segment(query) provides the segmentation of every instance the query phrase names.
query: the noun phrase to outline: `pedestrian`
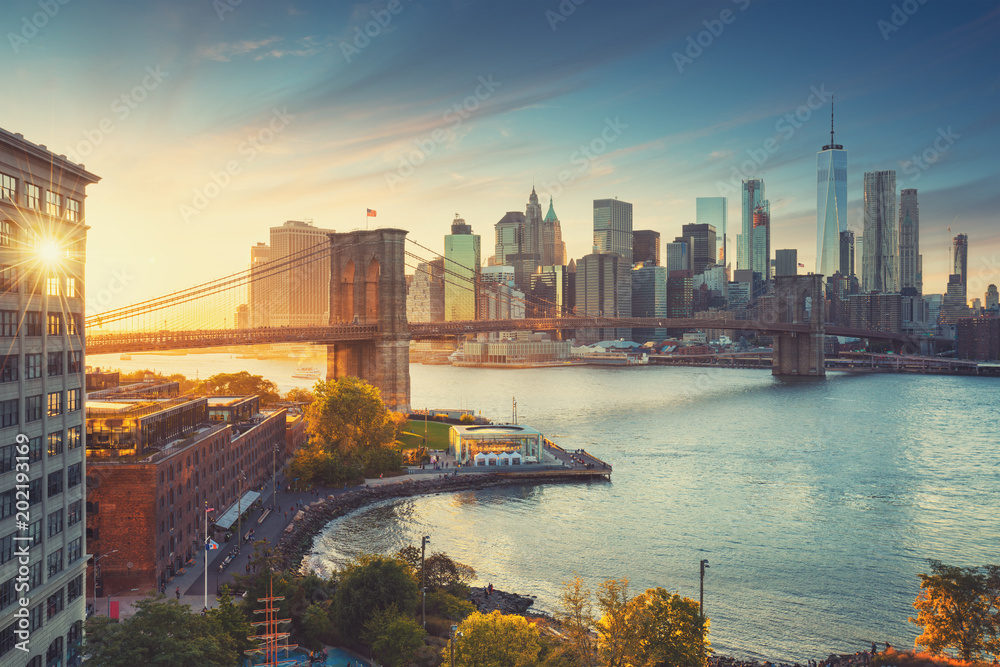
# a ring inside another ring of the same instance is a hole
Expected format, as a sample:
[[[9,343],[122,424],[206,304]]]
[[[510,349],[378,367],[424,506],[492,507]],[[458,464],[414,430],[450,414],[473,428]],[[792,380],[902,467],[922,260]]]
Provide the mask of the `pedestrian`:
[[[877,652],[877,649],[876,644],[873,640],[871,643],[871,653],[873,657]]]
[[[179,602],[180,596],[180,590],[178,586],[175,591],[176,598]]]

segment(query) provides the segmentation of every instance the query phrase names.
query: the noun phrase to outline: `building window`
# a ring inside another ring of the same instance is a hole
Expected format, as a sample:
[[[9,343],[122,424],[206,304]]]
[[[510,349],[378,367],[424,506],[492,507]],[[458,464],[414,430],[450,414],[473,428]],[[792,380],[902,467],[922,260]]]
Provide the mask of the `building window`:
[[[81,426],[74,426],[67,429],[67,440],[66,447],[67,451],[71,451],[81,446],[82,436],[82,430]]]
[[[54,417],[62,414],[63,410],[63,393],[60,391],[49,393],[47,398],[48,412],[48,417]]]
[[[82,479],[82,463],[75,463],[67,467],[67,487],[72,488],[81,483]]]
[[[27,536],[29,539],[29,548],[36,546],[41,545],[43,541],[43,537],[42,519],[40,518],[28,525]]]
[[[55,216],[60,216],[62,212],[62,197],[61,195],[50,190],[46,190],[46,213]]]
[[[15,509],[15,490],[12,489],[7,491],[0,493],[0,519],[6,518],[14,513]]]
[[[14,591],[15,578],[12,577],[0,585],[0,609],[4,609],[16,600],[15,589]]]
[[[68,526],[72,527],[81,520],[81,513],[82,501],[80,500],[71,502],[67,510],[67,522]]]
[[[12,202],[17,203],[17,179],[7,174],[0,173],[0,197],[8,199]]]
[[[47,567],[48,577],[50,578],[63,569],[63,552],[62,547],[49,554],[47,558]]]
[[[71,198],[67,198],[66,215],[67,219],[72,222],[79,222],[81,218],[80,213],[80,201]]]
[[[48,454],[50,457],[59,455],[63,453],[63,435],[61,431],[59,431],[48,434]]]
[[[30,610],[29,615],[29,631],[33,632],[35,630],[43,626],[43,616],[42,612],[43,608],[43,604],[39,604]],[[41,659],[38,656],[39,664]]]
[[[15,337],[18,333],[18,311],[10,310],[0,311],[0,337]]]
[[[11,247],[12,243],[12,233],[13,227],[11,221],[5,220],[0,222],[0,247]]]
[[[62,493],[63,491],[63,470],[59,470],[48,474],[48,485],[47,494],[49,498],[51,498]]]
[[[14,470],[16,461],[16,445],[13,444],[0,447],[0,474]]]
[[[25,397],[25,416],[26,422],[30,422],[40,420],[42,417],[42,396],[39,395]]]
[[[61,281],[59,277],[50,277],[47,278],[46,287],[46,294],[49,296],[61,296],[61,292],[60,285]]]
[[[66,315],[67,325],[67,333],[70,335],[79,335],[80,332],[79,327],[79,315],[74,313],[70,313]]]
[[[29,573],[28,580],[29,590],[36,588],[42,584],[42,569],[43,563],[39,560],[29,566]]]
[[[40,207],[40,187],[27,183],[25,185],[25,195],[26,199],[25,203],[28,209],[38,210]]]
[[[67,412],[74,412],[79,411],[81,402],[81,389],[80,388],[67,390],[67,406],[66,408]]]
[[[48,335],[53,336],[58,335],[62,335],[63,331],[62,321],[62,317],[61,313],[48,313],[47,319],[48,329]]]
[[[67,351],[67,374],[77,374],[83,371],[82,360],[82,351],[76,350]]]
[[[63,375],[63,352],[60,351],[56,352],[49,352],[47,359],[48,362],[47,367],[47,373],[49,377],[58,376]]]
[[[18,292],[18,274],[16,266],[0,265],[0,293],[9,294]]]
[[[25,379],[29,380],[41,378],[42,374],[42,356],[41,352],[36,354],[25,354]]]
[[[41,462],[44,449],[43,448],[43,443],[42,436],[37,436],[29,439],[29,463]]]
[[[0,427],[7,427],[19,424],[19,399],[0,400]]]
[[[66,277],[66,298],[76,298],[81,295],[79,295],[77,289],[76,277]]]
[[[47,520],[47,533],[50,538],[62,532],[64,525],[64,517],[63,510],[61,509],[49,514]]]
[[[37,311],[26,311],[24,314],[24,327],[26,336],[42,336],[41,312]]]
[[[14,354],[0,359],[0,383],[9,382],[13,382],[18,380],[18,355]]]
[[[29,481],[28,489],[29,499],[29,505],[35,505],[41,503],[43,498],[42,485],[42,480],[40,476],[39,478],[35,479]],[[42,522],[40,518],[38,522]]]
[[[69,542],[67,553],[67,564],[71,564],[74,563],[82,557],[82,539],[80,536]],[[75,598],[70,597],[70,601]]]

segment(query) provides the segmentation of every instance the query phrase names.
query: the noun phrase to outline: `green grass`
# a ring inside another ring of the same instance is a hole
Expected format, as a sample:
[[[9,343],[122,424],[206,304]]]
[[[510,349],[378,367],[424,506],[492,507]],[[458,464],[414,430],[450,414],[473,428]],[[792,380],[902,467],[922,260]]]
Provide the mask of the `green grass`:
[[[426,425],[427,441],[426,445],[428,449],[443,450],[448,449],[448,433],[451,425],[432,421],[428,421]],[[400,438],[404,449],[422,446],[425,430],[424,422],[420,420],[410,420],[404,427],[404,432]]]

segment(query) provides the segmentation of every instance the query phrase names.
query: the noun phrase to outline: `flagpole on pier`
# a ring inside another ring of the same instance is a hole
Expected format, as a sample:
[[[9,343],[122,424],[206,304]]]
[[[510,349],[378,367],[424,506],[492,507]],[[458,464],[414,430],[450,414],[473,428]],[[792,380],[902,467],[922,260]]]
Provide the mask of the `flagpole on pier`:
[[[204,563],[204,609],[207,609],[208,576],[208,552],[209,554],[208,517],[209,509],[207,500],[205,502],[205,534],[204,532],[205,542],[203,551]]]

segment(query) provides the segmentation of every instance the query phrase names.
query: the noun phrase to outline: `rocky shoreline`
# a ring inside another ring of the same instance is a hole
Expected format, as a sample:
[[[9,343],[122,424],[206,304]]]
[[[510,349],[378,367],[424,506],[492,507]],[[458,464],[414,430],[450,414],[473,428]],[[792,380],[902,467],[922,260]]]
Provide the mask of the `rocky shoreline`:
[[[424,495],[482,489],[500,486],[533,484],[574,483],[581,481],[556,474],[533,477],[529,479],[519,478],[514,479],[492,474],[443,475],[429,479],[408,479],[398,482],[381,484],[373,487],[357,488],[338,495],[330,495],[314,502],[300,510],[285,530],[276,547],[283,560],[285,569],[299,570],[303,558],[311,549],[312,541],[330,521],[362,508],[382,501]]]

